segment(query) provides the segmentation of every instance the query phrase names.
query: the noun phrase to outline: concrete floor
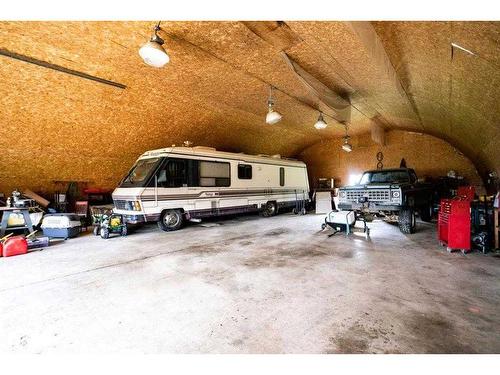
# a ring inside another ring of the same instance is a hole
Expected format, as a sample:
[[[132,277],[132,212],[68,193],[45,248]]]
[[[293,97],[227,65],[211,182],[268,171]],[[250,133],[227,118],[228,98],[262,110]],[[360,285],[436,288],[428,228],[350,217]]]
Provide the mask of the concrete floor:
[[[435,225],[418,223],[418,233],[408,236],[401,234],[395,226],[381,222],[371,224],[371,240],[355,235],[349,238],[339,235],[329,238],[320,229],[323,215],[298,216],[285,214],[270,218],[250,216],[210,222],[211,227],[192,225],[178,232],[162,233],[154,226],[144,228],[126,238],[115,237],[106,241],[90,235],[85,235],[24,256],[0,259],[0,351],[36,353],[64,352],[209,353],[500,353],[500,257],[475,253],[465,256],[460,253],[448,254],[436,241]]]

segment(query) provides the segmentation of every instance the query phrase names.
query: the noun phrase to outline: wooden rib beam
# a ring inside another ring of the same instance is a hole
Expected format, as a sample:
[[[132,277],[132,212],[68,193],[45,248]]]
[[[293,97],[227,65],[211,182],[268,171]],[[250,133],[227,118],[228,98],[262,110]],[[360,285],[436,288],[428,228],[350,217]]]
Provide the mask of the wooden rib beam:
[[[1,48],[0,49],[0,55],[39,66],[75,76],[108,85],[122,89],[124,89],[128,86],[119,83],[98,77],[82,72],[64,67],[59,65],[50,63],[46,61],[40,60],[35,58],[20,54]]]

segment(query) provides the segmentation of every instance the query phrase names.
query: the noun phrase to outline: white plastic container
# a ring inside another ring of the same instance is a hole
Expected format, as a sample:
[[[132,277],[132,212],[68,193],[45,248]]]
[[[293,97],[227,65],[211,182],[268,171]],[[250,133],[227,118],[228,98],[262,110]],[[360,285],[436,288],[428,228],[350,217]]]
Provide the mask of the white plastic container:
[[[337,224],[352,225],[354,224],[356,220],[354,211],[331,211],[327,216],[327,222]]]
[[[81,232],[81,222],[79,216],[75,214],[67,213],[60,213],[58,214],[49,214],[44,216],[41,227],[43,230],[43,234],[48,237],[65,238],[65,239],[75,237]]]

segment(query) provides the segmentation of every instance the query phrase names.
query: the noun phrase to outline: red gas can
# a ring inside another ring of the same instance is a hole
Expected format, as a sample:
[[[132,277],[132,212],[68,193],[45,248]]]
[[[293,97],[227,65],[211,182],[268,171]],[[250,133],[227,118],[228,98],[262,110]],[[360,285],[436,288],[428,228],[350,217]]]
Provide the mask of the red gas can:
[[[26,237],[22,236],[14,236],[5,241],[3,245],[3,249],[2,254],[5,257],[13,256],[17,255],[26,254],[28,249]]]

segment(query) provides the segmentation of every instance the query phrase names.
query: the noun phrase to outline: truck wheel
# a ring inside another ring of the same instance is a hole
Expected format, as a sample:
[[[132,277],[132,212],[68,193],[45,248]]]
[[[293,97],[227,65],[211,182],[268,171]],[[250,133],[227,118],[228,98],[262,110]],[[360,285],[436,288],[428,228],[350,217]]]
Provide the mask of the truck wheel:
[[[427,222],[431,222],[433,213],[432,205],[430,202],[428,205],[424,206],[419,210],[419,214],[422,221]]]
[[[177,230],[181,228],[184,222],[184,216],[180,210],[166,210],[162,212],[158,224],[159,228],[164,231],[173,231]]]
[[[414,233],[416,224],[415,213],[413,209],[411,208],[404,208],[400,210],[398,218],[398,223],[400,231],[405,234],[410,234]]]

